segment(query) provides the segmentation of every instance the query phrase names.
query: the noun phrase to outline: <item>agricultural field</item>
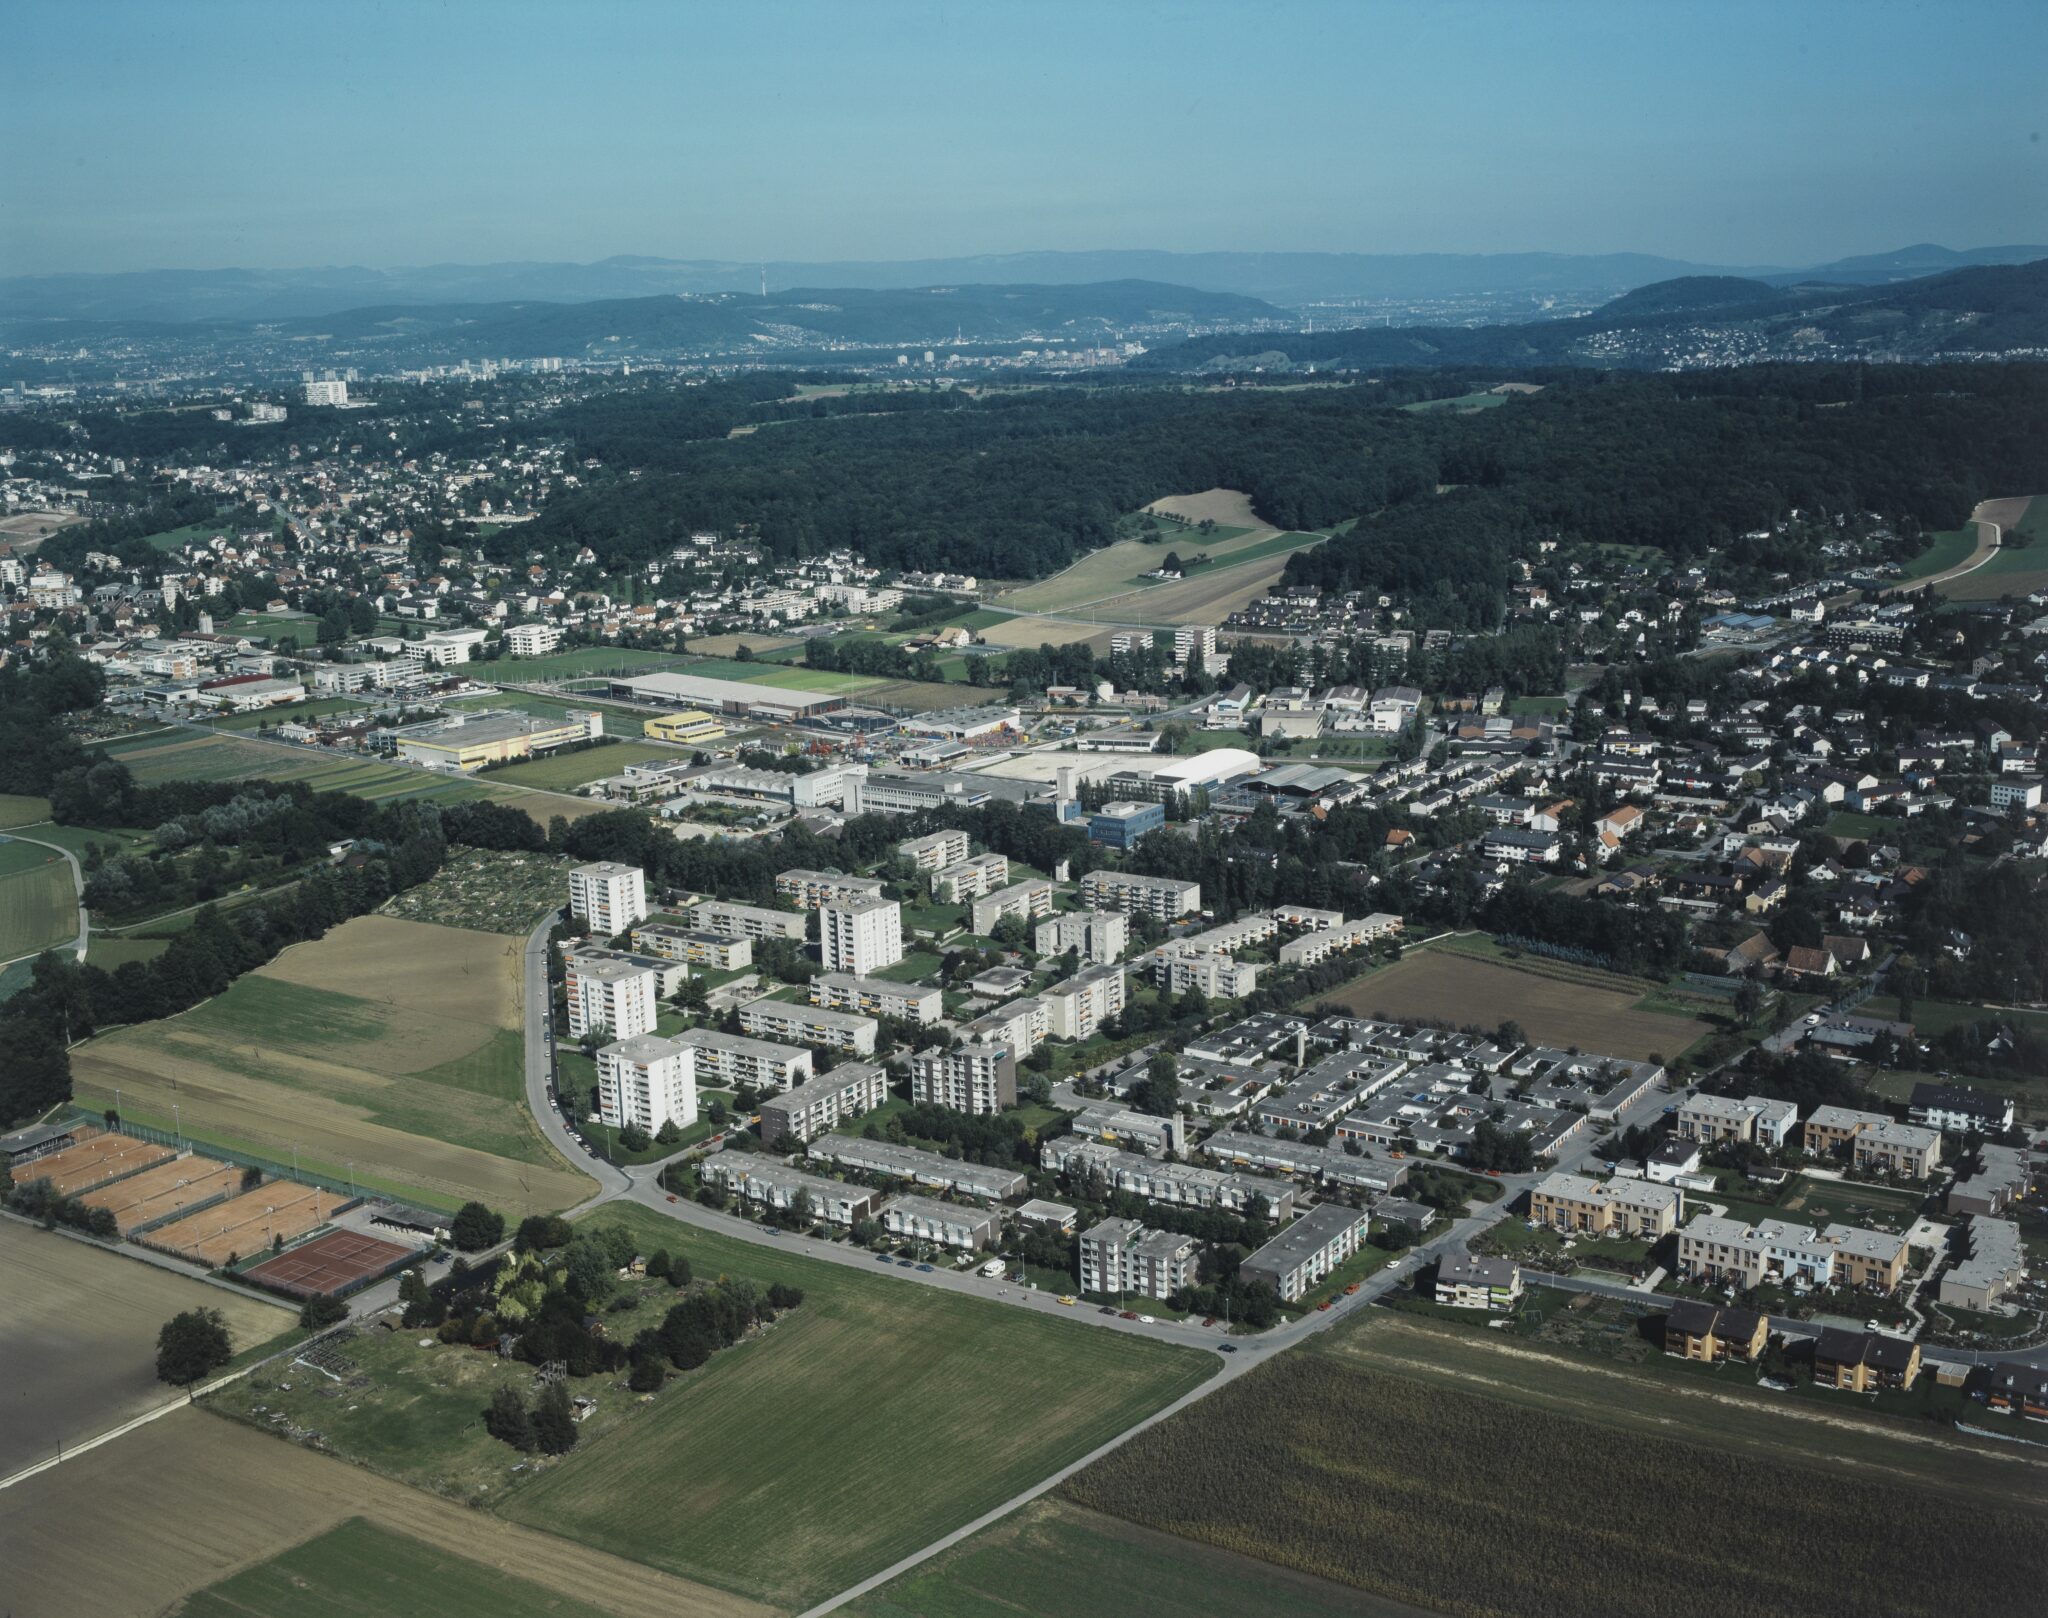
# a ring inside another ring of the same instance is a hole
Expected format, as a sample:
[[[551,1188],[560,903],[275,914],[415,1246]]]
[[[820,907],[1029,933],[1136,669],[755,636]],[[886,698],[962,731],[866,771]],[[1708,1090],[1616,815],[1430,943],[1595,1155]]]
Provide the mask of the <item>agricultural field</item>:
[[[1106,655],[1117,625],[1109,623],[1098,624],[1078,621],[1064,621],[1034,615],[1007,618],[979,632],[979,638],[991,646],[1006,648],[1035,648],[1041,645],[1062,645],[1086,643],[1099,655]]]
[[[523,934],[539,923],[545,914],[566,902],[568,859],[529,851],[502,851],[463,847],[454,849],[441,870],[431,880],[388,899],[380,913],[400,919],[505,935]]]
[[[1047,1496],[843,1609],[854,1618],[1183,1618],[1196,1614],[1251,1618],[1428,1618],[1421,1610],[1225,1550],[1145,1528]]]
[[[1157,1345],[699,1231],[632,1208],[645,1247],[688,1253],[699,1275],[723,1271],[801,1286],[806,1301],[762,1338],[720,1354],[641,1418],[521,1485],[501,1510],[513,1519],[771,1603],[797,1609],[874,1573],[1028,1486],[1204,1380],[1216,1363],[1211,1355]]]
[[[357,918],[236,981],[225,994],[175,1017],[103,1035],[73,1051],[75,1094],[88,1105],[111,1105],[117,1086],[128,1117],[155,1127],[171,1128],[174,1100],[185,1137],[289,1164],[294,1158],[314,1172],[452,1207],[475,1197],[513,1216],[570,1206],[587,1194],[588,1182],[561,1162],[538,1134],[523,1099],[521,939],[377,915]]]
[[[387,1537],[405,1539],[407,1559],[431,1552],[446,1570],[431,1582],[437,1612],[521,1614],[516,1605],[460,1606],[458,1601],[527,1599],[519,1584],[544,1587],[556,1614],[579,1614],[579,1603],[618,1618],[766,1618],[761,1607],[417,1491],[198,1409],[185,1408],[0,1493],[0,1566],[8,1570],[8,1600],[14,1611],[44,1618],[155,1618],[181,1598],[277,1558],[312,1554],[284,1577],[296,1606],[274,1605],[258,1581],[230,1593],[258,1599],[224,1607],[222,1590],[194,1611],[332,1618],[337,1614],[410,1615],[422,1611],[417,1585],[394,1606],[378,1607],[377,1562],[364,1566],[348,1549],[373,1543],[363,1538],[325,1545],[320,1538],[358,1518]],[[92,1524],[89,1554],[54,1555],[50,1547],[74,1542],[81,1522]],[[470,1567],[486,1567],[515,1585],[479,1584]]]
[[[296,1327],[295,1312],[114,1253],[104,1248],[10,1220],[0,1222],[0,1273],[7,1277],[7,1307],[0,1314],[0,1363],[9,1367],[8,1419],[0,1424],[0,1477],[99,1434],[176,1396],[155,1377],[156,1334],[166,1320],[183,1310],[205,1306],[222,1310],[237,1352],[262,1343]]]
[[[1572,1618],[1591,1611],[1690,1615],[1708,1585],[1717,1611],[1756,1617],[1793,1611],[1819,1618],[2025,1609],[2048,1569],[2048,1464],[2025,1454],[1995,1455],[1857,1419],[1858,1403],[1766,1406],[1753,1398],[1686,1391],[1630,1373],[1373,1312],[1332,1334],[1333,1339],[1275,1359],[1183,1414],[1143,1433],[1063,1486],[1071,1503],[1307,1573],[1450,1613]],[[1897,1524],[1964,1509],[1974,1526],[1967,1540],[1898,1533]],[[1568,1516],[1532,1510],[1532,1502],[1568,1502]]]
[[[1283,536],[1292,543],[1256,546],[1258,555],[1233,564],[1226,559],[1181,579],[1092,603],[1089,610],[1110,617],[1168,625],[1188,623],[1217,623],[1271,591],[1283,574],[1289,554],[1322,543],[1326,536],[1317,533]]]
[[[69,861],[60,852],[33,842],[0,838],[0,962],[31,954],[75,940],[79,926],[78,895]]]
[[[596,746],[559,752],[491,770],[480,779],[490,783],[514,785],[567,793],[589,782],[619,774],[630,764],[658,761],[684,761],[689,754],[663,744],[637,740],[619,740]]]
[[[51,813],[49,801],[42,797],[0,793],[0,829],[18,828],[48,820]]]
[[[868,690],[888,682],[881,677],[848,674],[759,661],[706,660],[685,665],[679,672],[703,678],[745,682],[787,690],[851,694]]]
[[[1507,403],[1511,395],[1483,390],[1458,396],[1420,401],[1401,406],[1404,411],[1411,413],[1447,412],[1461,414],[1498,407]]]
[[[1325,535],[1282,532],[1252,517],[1244,526],[1222,526],[1206,534],[1168,528],[1159,544],[1135,539],[1120,540],[1087,555],[1059,573],[1007,592],[999,598],[1003,605],[1021,610],[1061,612],[1087,607],[1116,618],[1112,606],[1129,609],[1124,616],[1155,618],[1154,600],[1172,603],[1168,611],[1180,611],[1180,597],[1197,595],[1185,587],[1254,563],[1273,560],[1322,541]],[[1178,583],[1149,581],[1144,576],[1160,567],[1168,553],[1177,553],[1190,562],[1199,553],[1207,558]],[[1261,578],[1278,576],[1278,567],[1258,570]],[[1237,575],[1234,584],[1248,583],[1252,574]],[[1168,617],[1159,622],[1185,621]]]
[[[1360,1015],[1427,1019],[1491,1029],[1508,1020],[1520,1023],[1533,1041],[1605,1055],[1644,1059],[1654,1054],[1672,1059],[1715,1030],[1706,1021],[1692,1016],[1642,1008],[1654,984],[1532,957],[1510,962],[1449,949],[1411,950],[1402,960],[1316,998],[1344,1005]]]
[[[302,723],[316,718],[353,711],[367,716],[369,708],[346,695],[313,699],[285,706],[244,713],[227,715],[209,722],[212,729],[229,732],[255,732],[289,723]]]
[[[770,634],[727,634],[690,638],[687,643],[688,654],[717,658],[732,658],[743,644],[760,657],[803,645],[803,637],[789,637]]]
[[[2009,537],[2025,541],[2021,545],[2002,544],[1992,558],[1981,567],[1943,586],[1940,593],[1950,600],[1995,600],[2006,595],[2023,596],[2048,586],[2048,498],[2037,496],[2025,500],[1990,502],[1978,508],[1978,515],[2003,524]]]

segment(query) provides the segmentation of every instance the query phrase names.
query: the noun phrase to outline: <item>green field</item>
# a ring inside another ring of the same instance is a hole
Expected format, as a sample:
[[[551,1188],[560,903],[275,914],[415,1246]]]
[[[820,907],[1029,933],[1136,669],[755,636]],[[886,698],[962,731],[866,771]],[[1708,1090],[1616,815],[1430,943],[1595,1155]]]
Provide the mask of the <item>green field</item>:
[[[1050,1498],[1040,1500],[842,1610],[858,1618],[1189,1618],[1189,1614],[1248,1618],[1423,1618],[1419,1610],[1231,1552],[1157,1532]]]
[[[224,523],[194,524],[146,537],[143,542],[160,551],[168,553],[191,543],[203,543],[218,535],[233,533],[232,529]]]
[[[1410,413],[1426,413],[1444,411],[1455,413],[1464,413],[1500,407],[1508,402],[1510,395],[1488,391],[1481,391],[1458,396],[1417,402],[1400,407]]]
[[[89,936],[87,958],[89,963],[110,972],[131,961],[147,962],[163,952],[169,945],[169,938],[141,936],[130,938],[95,932]]]
[[[408,1618],[430,1608],[437,1618],[606,1618],[605,1611],[525,1579],[455,1555],[356,1517],[188,1597],[178,1610],[182,1618]]]
[[[889,683],[883,677],[846,674],[764,661],[743,662],[735,660],[712,659],[688,664],[679,672],[703,678],[747,682],[782,689],[829,693],[866,691]]]
[[[0,840],[0,960],[9,960],[64,943],[76,937],[78,924],[77,895],[69,862],[59,853],[31,842]]]
[[[1976,543],[1976,527],[1972,522],[1960,528],[1933,534],[1931,546],[1904,566],[1904,576],[1909,579],[1926,578],[1960,565],[1972,554]]]
[[[25,826],[49,819],[50,807],[48,799],[41,797],[0,793],[0,829]]]
[[[672,654],[608,646],[580,648],[533,658],[505,658],[490,666],[495,679],[517,682],[547,681],[581,676],[642,674],[660,669],[679,670],[682,660]]]
[[[1184,531],[1168,526],[1161,543],[1149,544],[1135,539],[1121,540],[1086,555],[1062,572],[1009,591],[1000,598],[1003,606],[1023,611],[1059,612],[1102,600],[1153,584],[1143,576],[1161,567],[1168,553],[1179,553],[1186,562],[1203,553],[1209,560],[1192,572],[1205,573],[1320,543],[1326,535],[1282,534],[1270,528],[1253,529],[1221,527],[1205,535],[1191,529]]]
[[[294,613],[266,613],[244,612],[237,614],[221,627],[222,632],[274,640],[286,637],[292,638],[301,646],[310,646],[317,637],[319,621],[316,617]]]
[[[471,800],[488,795],[474,782],[450,779],[356,755],[332,754],[259,741],[254,738],[161,731],[104,744],[99,750],[125,763],[141,784],[152,785],[175,780],[230,781],[261,779],[304,782],[318,791],[343,791],[378,802],[417,798],[445,801]]]
[[[688,1253],[699,1276],[726,1272],[803,1287],[806,1302],[762,1339],[720,1354],[640,1418],[521,1486],[500,1509],[507,1516],[719,1587],[788,1607],[802,1607],[890,1564],[1027,1487],[1202,1381],[1216,1366],[1213,1356],[1144,1341],[697,1231],[637,1207],[622,1211],[647,1247]],[[608,1208],[593,1218],[615,1224],[622,1210]]]
[[[367,716],[369,711],[362,703],[344,695],[314,699],[286,706],[226,716],[210,722],[213,729],[231,732],[253,731],[289,723],[301,723],[322,716],[353,711]]]
[[[493,783],[507,783],[544,790],[571,791],[591,781],[619,774],[629,765],[653,760],[686,761],[689,753],[666,745],[635,740],[622,740],[533,759],[489,771],[481,778]]]

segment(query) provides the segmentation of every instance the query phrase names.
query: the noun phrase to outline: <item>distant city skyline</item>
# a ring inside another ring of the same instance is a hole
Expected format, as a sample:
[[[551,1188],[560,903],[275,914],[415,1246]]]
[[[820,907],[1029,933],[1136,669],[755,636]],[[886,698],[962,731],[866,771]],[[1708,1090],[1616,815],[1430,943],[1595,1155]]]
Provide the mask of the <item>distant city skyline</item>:
[[[1992,0],[1972,6],[1499,4],[963,5],[496,5],[187,6],[25,0],[10,13],[11,92],[0,114],[0,274],[594,260],[622,254],[743,261],[891,260],[1049,250],[1647,253],[1715,264],[1798,266],[1927,240],[1962,249],[2048,238],[2048,165],[2037,66],[2048,53],[2048,7]]]

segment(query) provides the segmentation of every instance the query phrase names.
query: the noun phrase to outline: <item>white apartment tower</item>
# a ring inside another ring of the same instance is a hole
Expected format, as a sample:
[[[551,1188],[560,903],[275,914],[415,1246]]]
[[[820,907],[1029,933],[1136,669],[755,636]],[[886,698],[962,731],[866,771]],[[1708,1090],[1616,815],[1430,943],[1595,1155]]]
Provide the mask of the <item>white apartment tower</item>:
[[[568,876],[571,919],[585,923],[594,935],[610,938],[647,919],[649,913],[646,898],[644,872],[638,867],[617,862],[601,862],[573,868]]]
[[[819,909],[822,963],[826,971],[868,976],[903,960],[900,903],[892,900],[861,898],[826,902]]]
[[[566,964],[566,986],[570,1038],[580,1040],[593,1029],[603,1029],[618,1041],[654,1033],[657,1015],[656,975],[652,969],[616,959],[587,960],[571,957]]]
[[[652,1135],[670,1122],[683,1129],[697,1122],[698,1110],[692,1048],[667,1039],[642,1035],[614,1042],[597,1051],[600,1109],[602,1121],[618,1129],[635,1123]]]

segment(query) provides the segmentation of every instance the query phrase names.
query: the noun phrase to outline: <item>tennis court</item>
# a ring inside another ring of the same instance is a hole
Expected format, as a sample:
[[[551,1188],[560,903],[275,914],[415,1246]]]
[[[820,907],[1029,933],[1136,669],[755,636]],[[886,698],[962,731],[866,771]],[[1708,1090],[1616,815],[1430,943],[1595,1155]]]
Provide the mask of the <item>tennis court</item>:
[[[415,1249],[351,1231],[332,1231],[252,1267],[243,1273],[247,1280],[297,1296],[333,1295],[387,1272],[415,1255]]]

